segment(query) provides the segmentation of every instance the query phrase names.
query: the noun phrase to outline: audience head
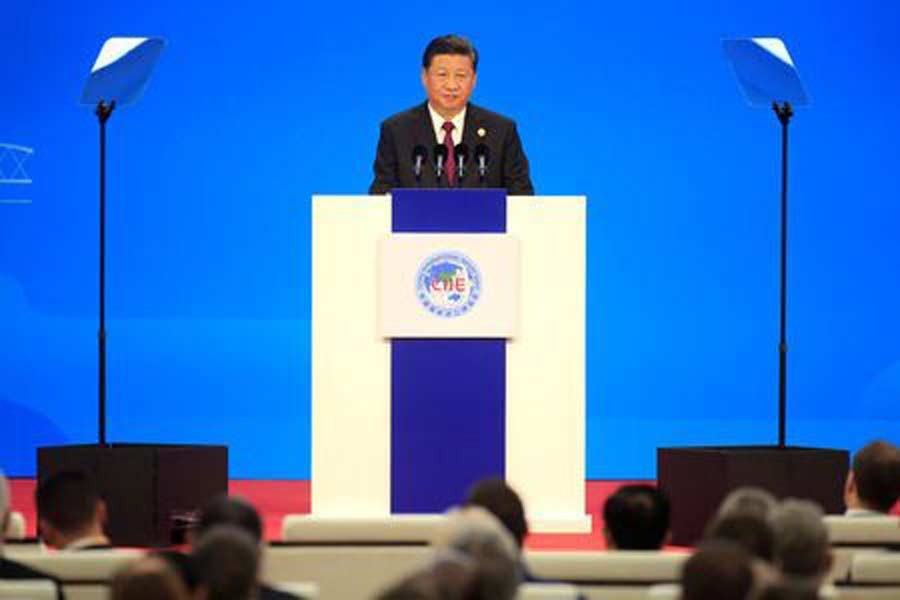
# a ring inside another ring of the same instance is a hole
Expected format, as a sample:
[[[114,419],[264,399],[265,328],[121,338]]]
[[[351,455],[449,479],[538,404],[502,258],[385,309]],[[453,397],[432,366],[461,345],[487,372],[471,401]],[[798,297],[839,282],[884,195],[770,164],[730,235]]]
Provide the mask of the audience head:
[[[40,532],[44,540],[51,546],[62,548],[79,539],[94,536],[102,536],[106,518],[106,507],[100,496],[93,478],[83,471],[71,470],[63,470],[52,475],[39,483],[35,493],[35,498],[39,519],[38,523]]]
[[[748,597],[753,587],[753,575],[750,556],[737,545],[722,541],[713,541],[701,545],[685,564],[682,571],[682,593],[681,600],[744,600]]]
[[[218,525],[211,528],[196,538],[192,554],[193,562],[196,571],[198,592],[206,600],[249,600],[255,597],[258,588],[257,579],[260,552],[258,543],[248,532],[232,525]]]
[[[446,521],[436,534],[432,542],[438,558],[437,564],[444,560],[460,560],[472,562],[476,588],[480,591],[475,596],[502,600],[510,599],[515,596],[520,577],[518,566],[518,548],[512,536],[499,520],[482,507],[476,506],[470,506],[448,512]]]
[[[721,504],[717,513],[718,517],[735,514],[748,514],[764,520],[768,519],[772,511],[776,507],[778,502],[772,494],[765,490],[757,487],[746,486],[735,489],[727,495]]]
[[[190,555],[184,553],[176,550],[164,550],[152,553],[151,555],[166,562],[180,578],[190,595],[194,594],[197,587],[197,581],[196,570]]]
[[[506,528],[513,537],[517,545],[521,549],[528,530],[523,504],[517,493],[501,478],[490,478],[479,481],[470,489],[466,499],[466,505],[482,507],[496,517]]]
[[[774,562],[786,578],[798,581],[806,581],[817,586],[824,578],[831,566],[831,557],[828,533],[823,521],[823,512],[819,506],[809,501],[793,499],[786,499],[773,512],[770,520],[774,534]]]
[[[726,540],[734,543],[739,546],[752,556],[768,563],[773,562],[773,555],[774,535],[770,524],[763,518],[752,514],[748,513],[734,513],[716,517],[707,527],[705,538],[709,540]]]
[[[157,556],[146,556],[120,570],[111,581],[110,596],[111,600],[188,600],[189,596],[188,591],[181,579],[171,565],[165,560]]]
[[[213,498],[203,507],[200,518],[194,531],[194,538],[201,537],[207,531],[217,526],[224,525],[230,525],[242,530],[251,536],[257,543],[261,543],[263,531],[262,521],[255,507],[242,498],[222,494]]]
[[[468,600],[476,598],[477,588],[475,584],[475,572],[473,563],[460,556],[458,559],[446,559],[437,561],[434,565],[406,577],[377,595],[378,600],[449,600],[464,599]]]
[[[604,534],[609,548],[623,550],[658,550],[665,542],[669,528],[670,508],[669,501],[663,492],[652,486],[635,484],[621,486],[605,503],[603,514],[605,523]]]
[[[866,445],[855,454],[845,487],[844,496],[847,509],[860,509],[888,513],[900,497],[900,448],[886,441],[875,441]]]

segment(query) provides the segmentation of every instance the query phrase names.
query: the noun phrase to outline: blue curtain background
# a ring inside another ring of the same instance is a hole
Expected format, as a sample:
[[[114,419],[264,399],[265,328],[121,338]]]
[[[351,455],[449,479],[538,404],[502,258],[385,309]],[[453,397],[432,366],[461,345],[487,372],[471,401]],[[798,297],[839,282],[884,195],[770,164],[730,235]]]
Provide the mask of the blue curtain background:
[[[779,129],[773,113],[746,105],[720,48],[722,38],[765,35],[785,37],[813,101],[791,124],[791,194],[789,444],[856,448],[876,436],[900,441],[900,154],[899,3],[879,1],[778,2],[608,3],[562,1],[462,4],[452,13],[406,2],[346,3],[274,2],[251,5],[171,2],[9,3],[0,22],[0,141],[35,148],[27,166],[32,185],[0,185],[0,200],[28,198],[32,204],[0,204],[0,465],[13,476],[34,474],[36,446],[96,440],[97,126],[92,113],[75,102],[102,41],[110,35],[162,35],[169,43],[141,102],[115,113],[109,124],[108,194],[109,436],[111,440],[229,444],[233,478],[310,478],[310,195],[366,193],[380,120],[423,99],[418,75],[421,52],[430,37],[453,30],[470,35],[483,55],[474,101],[517,119],[539,194],[585,194],[589,197],[587,443],[589,479],[654,478],[656,446],[681,444],[761,444],[777,442],[777,380]]]

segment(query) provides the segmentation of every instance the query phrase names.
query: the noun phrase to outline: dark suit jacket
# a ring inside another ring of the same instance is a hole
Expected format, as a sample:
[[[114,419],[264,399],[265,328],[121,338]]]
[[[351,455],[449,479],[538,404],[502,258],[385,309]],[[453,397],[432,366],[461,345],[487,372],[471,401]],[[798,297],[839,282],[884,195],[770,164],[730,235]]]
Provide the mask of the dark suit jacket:
[[[64,596],[60,582],[53,577],[23,564],[7,559],[0,557],[0,579],[29,580],[49,580],[55,583],[56,587],[58,600],[64,600]]]
[[[471,156],[467,162],[465,177],[460,180],[461,187],[506,188],[508,195],[532,195],[534,191],[529,174],[529,167],[514,121],[470,103],[467,108],[462,140],[468,147]],[[446,187],[445,175],[438,182],[433,161],[433,149],[437,142],[426,102],[413,108],[397,114],[383,121],[374,165],[375,177],[369,189],[369,194],[384,194],[394,188]],[[485,144],[489,151],[488,172],[483,182],[480,178],[475,163],[475,147],[481,143]],[[413,151],[416,145],[425,146],[429,158],[423,168],[420,182],[415,179],[413,168]]]

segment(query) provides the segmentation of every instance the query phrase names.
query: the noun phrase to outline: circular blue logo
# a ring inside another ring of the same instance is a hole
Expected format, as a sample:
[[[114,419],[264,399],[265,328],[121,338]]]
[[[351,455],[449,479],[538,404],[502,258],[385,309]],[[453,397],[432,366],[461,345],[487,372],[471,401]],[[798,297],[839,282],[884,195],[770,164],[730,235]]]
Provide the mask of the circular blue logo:
[[[481,294],[481,276],[476,264],[463,253],[452,251],[443,251],[431,256],[422,263],[416,277],[416,294],[423,307],[436,316],[448,318],[459,317],[471,311]]]

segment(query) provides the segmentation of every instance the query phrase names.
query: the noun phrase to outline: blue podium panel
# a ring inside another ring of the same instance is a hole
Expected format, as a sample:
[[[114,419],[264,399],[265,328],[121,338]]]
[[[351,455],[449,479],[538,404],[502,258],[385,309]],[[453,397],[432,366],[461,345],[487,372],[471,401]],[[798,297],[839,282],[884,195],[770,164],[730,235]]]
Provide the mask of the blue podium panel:
[[[506,233],[506,191],[502,189],[397,189],[392,192],[392,232],[397,233],[405,232],[420,233]]]
[[[468,487],[485,476],[503,476],[505,468],[505,375],[506,352],[505,339],[393,339],[391,350],[391,513],[426,513],[441,512],[461,502]],[[503,233],[506,229],[506,190],[485,189],[463,190],[401,190],[392,192],[392,231],[396,233]]]

